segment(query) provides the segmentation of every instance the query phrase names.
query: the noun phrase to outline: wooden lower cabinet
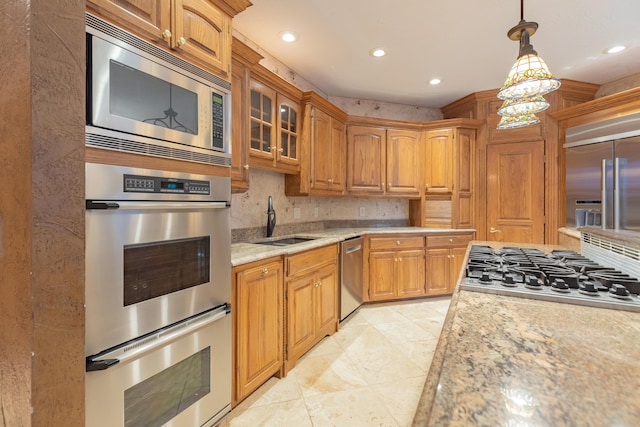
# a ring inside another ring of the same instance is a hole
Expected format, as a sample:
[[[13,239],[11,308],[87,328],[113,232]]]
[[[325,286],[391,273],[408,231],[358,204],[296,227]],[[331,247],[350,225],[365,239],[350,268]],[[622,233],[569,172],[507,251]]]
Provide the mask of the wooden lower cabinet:
[[[234,406],[254,391],[272,376],[281,372],[283,364],[283,266],[281,257],[253,263],[234,268],[233,273],[234,282],[232,300],[232,308],[234,328],[234,373],[233,402]]]
[[[426,295],[436,295],[451,294],[453,291],[457,282],[460,271],[462,267],[468,243],[474,238],[474,233],[445,234],[440,234],[436,236],[427,236],[426,241]]]
[[[287,275],[285,280],[286,328],[286,340],[284,374],[294,367],[298,359],[324,337],[337,331],[338,325],[338,279],[337,260],[338,249],[336,244],[286,257]]]
[[[368,301],[374,301],[391,300],[416,297],[425,295],[425,261],[424,236],[381,236],[379,237],[370,237],[368,242],[369,252],[368,263],[369,267],[368,276],[368,291],[366,295]]]

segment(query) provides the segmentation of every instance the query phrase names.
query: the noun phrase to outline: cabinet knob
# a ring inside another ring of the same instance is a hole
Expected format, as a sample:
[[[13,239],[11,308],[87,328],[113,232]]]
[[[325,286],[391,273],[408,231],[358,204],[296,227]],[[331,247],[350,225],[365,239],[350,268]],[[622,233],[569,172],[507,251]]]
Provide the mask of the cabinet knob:
[[[453,239],[451,237],[449,240],[450,243],[453,243]]]
[[[263,268],[262,271],[263,275],[264,274],[268,273],[268,268]]]
[[[398,245],[402,244],[401,243],[400,240],[397,240],[396,243]]]
[[[493,228],[495,227],[490,227],[489,233],[490,232],[492,234],[500,232],[500,230]]]
[[[243,167],[243,169],[248,170],[249,170],[249,164],[245,164]]]
[[[399,262],[402,262],[402,258],[400,256],[398,259]]]
[[[272,151],[278,150],[277,149],[277,147],[273,146],[269,149]]]
[[[328,181],[329,183],[333,183],[333,179],[329,178]]]
[[[178,39],[178,43],[181,47],[182,46],[186,43],[186,40],[183,38],[185,37],[181,37]]]
[[[172,35],[170,30],[169,29],[165,29],[162,34],[163,37],[169,39],[167,38],[171,38]]]
[[[283,148],[279,148],[278,151],[279,153],[283,153],[284,149],[283,151]]]

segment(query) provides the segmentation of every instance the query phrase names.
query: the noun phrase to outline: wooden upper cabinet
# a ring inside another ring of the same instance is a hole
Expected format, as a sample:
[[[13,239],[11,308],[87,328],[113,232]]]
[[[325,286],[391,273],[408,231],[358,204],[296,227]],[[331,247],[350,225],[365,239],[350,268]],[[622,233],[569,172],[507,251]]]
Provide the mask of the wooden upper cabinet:
[[[228,81],[231,70],[231,18],[207,0],[174,0],[174,33],[170,39],[170,44],[172,48],[180,51],[187,61],[196,63],[201,66],[208,68],[212,67],[220,71]]]
[[[251,70],[263,57],[237,39],[233,37],[232,46],[232,126],[231,132],[232,158],[230,175],[232,184],[232,192],[236,193],[248,191],[249,186],[249,168],[248,157],[250,130],[249,122],[250,106],[250,84]]]
[[[346,173],[345,169],[346,149],[346,140],[345,123],[347,115],[342,111],[314,92],[304,92],[302,100],[303,108],[302,125],[302,132],[300,142],[300,175],[289,175],[285,178],[286,194],[292,196],[312,195],[317,196],[338,196],[344,194]]]
[[[386,172],[386,129],[378,127],[360,126],[348,126],[347,139],[347,188],[350,193],[384,194],[385,190]]]
[[[271,170],[288,174],[298,174],[300,170],[301,99],[302,92],[285,81],[274,75],[263,67],[259,65],[252,69],[250,84],[249,105],[250,134],[249,155],[249,166],[257,168]]]
[[[171,31],[171,2],[164,0],[87,0],[87,7],[117,25],[137,34],[146,39],[156,42],[162,42],[165,46],[169,46],[163,35],[164,30]]]
[[[347,132],[347,188],[350,193],[356,195],[394,195],[408,197],[418,197],[421,192],[422,172],[421,137],[420,132],[408,129],[392,128],[373,126],[349,125]]]
[[[387,159],[386,176],[387,180],[386,191],[389,194],[400,194],[405,195],[409,194],[419,195],[421,190],[421,178],[422,164],[420,152],[422,154],[420,133],[416,131],[393,129],[388,129],[386,139],[386,149]]]
[[[231,77],[231,17],[252,4],[246,0],[234,0],[232,4],[221,0],[87,0],[88,9],[119,26],[159,46],[172,49],[185,60],[204,68],[228,81]]]
[[[451,193],[454,185],[453,164],[454,146],[453,129],[440,129],[426,132],[425,151],[426,149],[425,187],[427,193]]]

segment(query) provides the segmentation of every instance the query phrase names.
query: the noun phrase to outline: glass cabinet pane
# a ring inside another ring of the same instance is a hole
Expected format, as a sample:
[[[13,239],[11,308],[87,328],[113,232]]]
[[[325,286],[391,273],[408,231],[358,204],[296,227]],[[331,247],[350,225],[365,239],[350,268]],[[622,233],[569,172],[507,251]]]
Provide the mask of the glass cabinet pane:
[[[280,138],[281,156],[291,159],[296,159],[297,153],[296,154],[297,136],[297,111],[286,104],[281,104],[279,108],[280,110]]]
[[[272,99],[259,91],[251,90],[251,140],[250,145],[251,149],[258,150],[271,154],[271,149],[272,139],[271,135],[272,127]]]

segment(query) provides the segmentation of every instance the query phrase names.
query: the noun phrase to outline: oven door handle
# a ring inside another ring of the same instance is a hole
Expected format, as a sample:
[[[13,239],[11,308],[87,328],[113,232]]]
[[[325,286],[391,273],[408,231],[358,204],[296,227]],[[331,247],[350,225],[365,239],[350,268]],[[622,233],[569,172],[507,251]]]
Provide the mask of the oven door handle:
[[[98,371],[105,370],[122,362],[137,358],[144,354],[152,351],[182,336],[187,335],[214,322],[223,318],[229,314],[231,310],[228,304],[225,305],[194,317],[147,336],[141,338],[106,354],[91,356],[86,357],[86,372]]]
[[[214,209],[222,209],[230,206],[229,202],[156,202],[126,201],[110,202],[112,201],[102,201],[86,200],[86,210],[99,209],[141,210],[165,210],[169,209],[174,210]]]

